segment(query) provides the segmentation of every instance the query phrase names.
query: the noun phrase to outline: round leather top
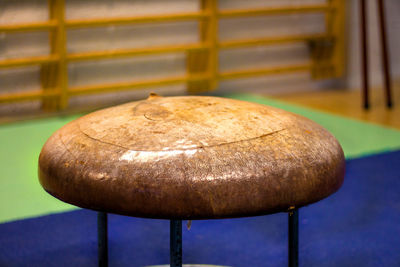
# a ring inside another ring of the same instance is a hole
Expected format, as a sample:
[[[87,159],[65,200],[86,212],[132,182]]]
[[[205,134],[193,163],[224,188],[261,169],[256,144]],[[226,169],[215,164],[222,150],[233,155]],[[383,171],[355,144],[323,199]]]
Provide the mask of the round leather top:
[[[52,135],[44,146],[39,158],[39,176],[41,184],[47,192],[64,201],[81,207],[113,213],[142,217],[172,219],[204,219],[249,216],[268,214],[306,205],[319,200],[335,192],[342,185],[344,174],[344,158],[342,149],[336,139],[319,125],[301,116],[268,106],[224,98],[191,96],[177,97],[162,97],[152,94],[148,99],[105,109],[89,114],[67,124]]]

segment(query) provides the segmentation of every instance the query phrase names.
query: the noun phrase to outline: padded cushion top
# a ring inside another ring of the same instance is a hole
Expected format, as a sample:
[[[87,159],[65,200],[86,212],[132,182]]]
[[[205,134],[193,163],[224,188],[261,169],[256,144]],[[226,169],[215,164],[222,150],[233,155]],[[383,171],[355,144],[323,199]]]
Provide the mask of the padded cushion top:
[[[339,143],[332,135],[320,126],[306,118],[272,107],[225,98],[192,96],[174,97],[162,97],[152,94],[148,99],[105,109],[89,114],[67,124],[52,135],[44,146],[39,158],[39,176],[41,184],[47,192],[64,201],[85,208],[132,216],[171,219],[204,219],[264,215],[306,205],[319,200],[335,192],[342,185],[344,174],[344,155]]]

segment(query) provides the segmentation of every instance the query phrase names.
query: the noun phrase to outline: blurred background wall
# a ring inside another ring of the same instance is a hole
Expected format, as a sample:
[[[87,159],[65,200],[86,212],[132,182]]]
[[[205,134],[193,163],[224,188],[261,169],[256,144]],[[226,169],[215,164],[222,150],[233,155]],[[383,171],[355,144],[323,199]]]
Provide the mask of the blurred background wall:
[[[198,39],[198,22],[171,23],[116,26],[82,29],[71,29],[67,31],[68,53],[123,48],[146,47],[172,44],[195,43]],[[320,90],[332,87],[355,89],[360,88],[360,58],[358,0],[348,0],[347,5],[347,75],[338,81],[311,81],[309,73],[273,76],[220,82],[219,91],[234,91],[261,92],[275,94],[303,90]],[[176,54],[144,56],[121,59],[77,62],[69,64],[69,86],[75,86],[174,75],[185,74],[185,56],[182,52]],[[245,37],[270,36],[305,33],[315,33],[323,31],[323,14],[299,14],[222,20],[219,26],[219,40],[226,40]],[[100,0],[94,1],[76,0],[66,0],[66,19],[128,16],[148,14],[160,14],[184,11],[195,11],[199,9],[199,0]],[[303,62],[309,60],[309,52],[306,44],[300,43],[221,51],[220,56],[220,70],[232,70],[240,68],[267,66]],[[4,59],[49,54],[48,32],[22,33],[0,34],[0,59]],[[0,24],[7,24],[36,21],[48,20],[47,0],[0,0]],[[40,88],[40,75],[39,66],[0,70],[0,88],[2,92]],[[392,70],[395,81],[400,79],[400,34],[400,19],[397,15],[400,11],[400,0],[385,0]],[[380,51],[378,41],[376,0],[368,0],[370,21],[369,27],[370,31],[371,78],[373,86],[381,86]],[[219,0],[220,9],[252,7],[312,4],[324,2],[324,0]],[[146,90],[111,94],[115,99],[144,96],[149,91],[156,91],[164,94],[185,92],[185,85],[178,85]],[[110,93],[99,96],[81,96],[70,100],[71,106],[100,101],[104,98],[110,98]],[[30,102],[17,105],[34,105]]]

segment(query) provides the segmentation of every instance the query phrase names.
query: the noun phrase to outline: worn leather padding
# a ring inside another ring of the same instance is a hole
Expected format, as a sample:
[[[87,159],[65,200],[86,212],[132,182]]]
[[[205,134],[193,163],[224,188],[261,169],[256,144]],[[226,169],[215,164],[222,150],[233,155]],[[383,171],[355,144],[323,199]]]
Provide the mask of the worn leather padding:
[[[261,215],[283,211],[315,202],[335,192],[342,185],[344,174],[344,154],[337,140],[321,126],[301,116],[268,106],[224,98],[191,96],[177,97],[161,97],[152,94],[147,100],[134,102],[94,112],[69,123],[54,133],[44,145],[39,158],[39,176],[41,184],[47,192],[63,201],[85,208],[132,216],[171,219],[205,219]]]

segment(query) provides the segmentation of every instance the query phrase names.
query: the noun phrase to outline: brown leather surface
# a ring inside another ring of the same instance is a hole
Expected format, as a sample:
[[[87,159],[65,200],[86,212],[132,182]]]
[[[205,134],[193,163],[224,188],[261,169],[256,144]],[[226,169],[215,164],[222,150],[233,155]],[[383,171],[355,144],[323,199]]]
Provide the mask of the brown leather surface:
[[[236,100],[214,97],[161,97],[152,95],[146,100],[134,102],[94,112],[69,123],[53,134],[44,146],[39,158],[39,179],[45,190],[63,201],[82,207],[114,213],[142,217],[172,219],[205,219],[261,215],[283,211],[315,202],[335,192],[342,185],[344,174],[344,155],[339,143],[330,133],[315,123],[303,117],[275,108]]]

